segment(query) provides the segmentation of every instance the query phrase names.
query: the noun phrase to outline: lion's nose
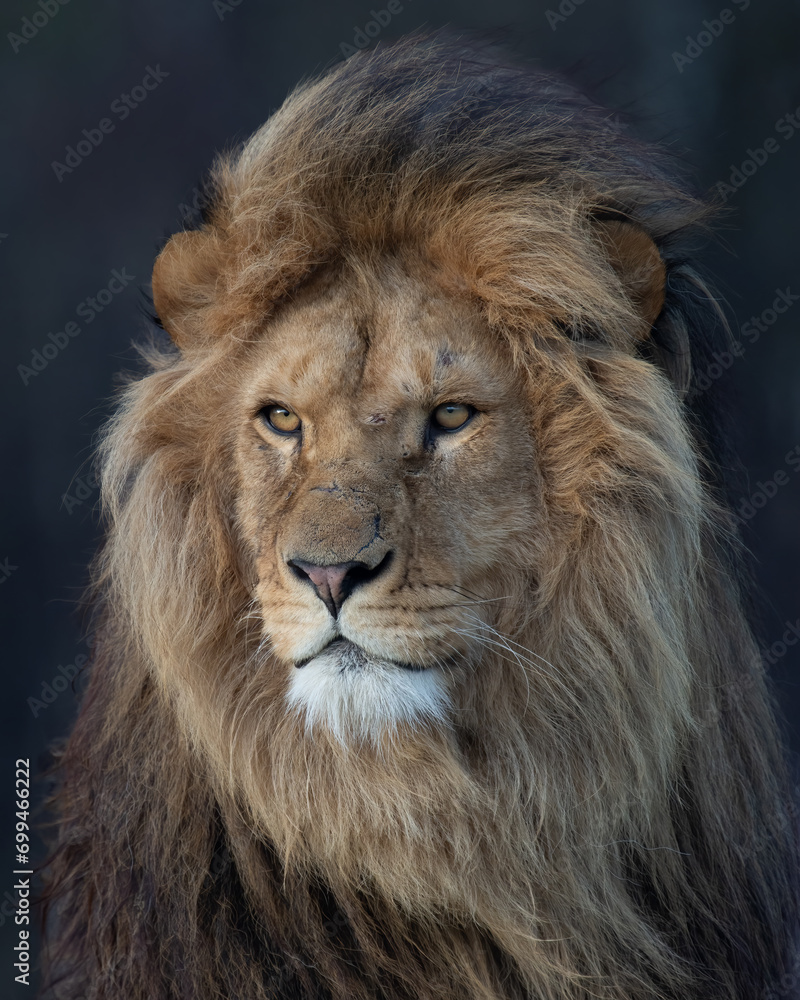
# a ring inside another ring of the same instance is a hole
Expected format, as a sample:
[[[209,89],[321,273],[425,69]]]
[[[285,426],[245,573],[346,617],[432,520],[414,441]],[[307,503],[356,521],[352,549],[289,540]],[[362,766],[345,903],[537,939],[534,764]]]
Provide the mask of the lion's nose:
[[[333,617],[337,617],[343,603],[357,587],[374,579],[386,569],[391,557],[389,551],[374,568],[361,561],[352,561],[331,565],[317,565],[294,557],[286,562],[298,579],[310,581],[319,597],[325,604]]]

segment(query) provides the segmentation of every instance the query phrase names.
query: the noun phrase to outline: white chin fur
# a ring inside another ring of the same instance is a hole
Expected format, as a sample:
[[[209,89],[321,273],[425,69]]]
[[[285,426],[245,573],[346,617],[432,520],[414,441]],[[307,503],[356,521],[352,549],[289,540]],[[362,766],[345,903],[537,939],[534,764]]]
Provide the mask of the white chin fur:
[[[433,669],[410,670],[392,662],[374,658],[351,644],[337,644],[325,650],[301,667],[293,668],[287,699],[289,707],[304,714],[308,732],[322,726],[344,744],[368,740],[377,743],[387,731],[393,731],[401,724],[416,725],[428,720],[447,725],[449,699],[438,671]]]

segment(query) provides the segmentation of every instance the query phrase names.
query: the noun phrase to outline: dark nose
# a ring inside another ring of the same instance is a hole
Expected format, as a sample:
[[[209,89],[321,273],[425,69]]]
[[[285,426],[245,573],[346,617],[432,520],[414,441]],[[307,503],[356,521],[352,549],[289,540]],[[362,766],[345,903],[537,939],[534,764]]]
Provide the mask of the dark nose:
[[[310,581],[319,597],[325,604],[333,617],[337,617],[343,603],[358,586],[373,580],[386,569],[392,555],[388,552],[377,565],[372,568],[363,562],[353,561],[323,566],[314,564],[294,557],[286,562],[298,579]]]

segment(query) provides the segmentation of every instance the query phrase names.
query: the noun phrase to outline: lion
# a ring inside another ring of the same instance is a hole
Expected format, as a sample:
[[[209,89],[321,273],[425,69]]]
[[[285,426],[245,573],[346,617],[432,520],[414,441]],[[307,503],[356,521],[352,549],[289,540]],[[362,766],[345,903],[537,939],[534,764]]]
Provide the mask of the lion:
[[[725,506],[713,416],[695,378],[725,335],[718,304],[690,260],[711,211],[614,117],[558,77],[519,66],[489,47],[433,33],[358,54],[299,88],[252,138],[213,166],[203,222],[170,238],[156,260],[151,287],[158,321],[170,338],[146,347],[147,373],[127,383],[99,450],[107,534],[93,570],[97,630],[88,689],[59,765],[57,838],[47,881],[48,997],[139,1000],[308,998],[346,1000],[753,1000],[792,981],[798,904],[796,815],[779,726],[747,615],[735,521]]]

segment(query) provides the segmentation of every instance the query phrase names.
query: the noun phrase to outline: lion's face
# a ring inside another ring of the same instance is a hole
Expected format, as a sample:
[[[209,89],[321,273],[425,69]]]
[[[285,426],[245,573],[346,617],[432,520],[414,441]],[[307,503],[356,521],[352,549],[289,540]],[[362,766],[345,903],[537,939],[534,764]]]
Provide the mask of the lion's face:
[[[367,298],[352,279],[340,274],[317,281],[275,316],[244,372],[237,406],[241,421],[237,447],[240,526],[255,562],[264,632],[278,662],[285,667],[288,705],[305,715],[308,726],[325,724],[340,737],[374,735],[398,722],[444,717],[453,692],[469,665],[480,627],[503,596],[503,576],[522,561],[532,532],[537,480],[524,385],[503,345],[491,334],[478,309],[465,296],[395,265],[385,269]]]

